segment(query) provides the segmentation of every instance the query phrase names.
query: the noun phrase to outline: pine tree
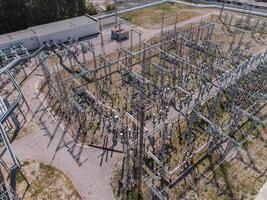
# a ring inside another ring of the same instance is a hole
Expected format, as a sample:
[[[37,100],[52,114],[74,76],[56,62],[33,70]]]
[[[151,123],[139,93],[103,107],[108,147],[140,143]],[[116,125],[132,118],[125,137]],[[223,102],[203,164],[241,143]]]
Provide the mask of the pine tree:
[[[78,10],[78,15],[82,15],[86,14],[86,8],[87,10],[86,5],[86,4],[85,0],[77,0]]]

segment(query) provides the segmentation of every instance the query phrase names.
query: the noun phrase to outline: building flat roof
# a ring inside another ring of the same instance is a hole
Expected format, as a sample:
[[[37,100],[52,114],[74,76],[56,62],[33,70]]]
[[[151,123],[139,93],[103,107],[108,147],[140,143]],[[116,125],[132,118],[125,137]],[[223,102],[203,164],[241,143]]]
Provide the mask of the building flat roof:
[[[0,36],[0,45],[3,44],[8,43],[27,38],[55,33],[57,32],[66,31],[77,27],[81,27],[90,24],[94,23],[97,21],[95,19],[89,16],[85,15],[86,16],[81,16],[69,19],[59,21],[41,25],[30,27],[24,30],[14,32],[1,35]]]
[[[19,31],[6,34],[0,35],[0,45],[3,44],[19,40],[24,39],[26,38],[35,36],[35,35],[31,30],[25,29],[27,30],[23,30]]]
[[[38,35],[44,35],[52,33],[59,32],[71,29],[78,27],[80,27],[95,23],[97,21],[92,18],[87,16],[79,16],[81,17],[77,17],[69,19],[59,21],[51,23],[40,25],[28,28],[29,29],[33,32]]]

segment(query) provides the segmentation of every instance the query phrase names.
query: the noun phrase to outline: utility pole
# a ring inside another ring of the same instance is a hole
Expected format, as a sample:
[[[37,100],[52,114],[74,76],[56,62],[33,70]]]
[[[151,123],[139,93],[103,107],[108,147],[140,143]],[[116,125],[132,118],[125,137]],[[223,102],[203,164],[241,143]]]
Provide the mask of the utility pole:
[[[143,59],[142,66],[142,77],[143,81],[141,86],[140,95],[140,99],[141,103],[139,113],[140,130],[139,133],[139,146],[138,165],[137,184],[138,194],[138,198],[139,200],[142,199],[142,175],[143,163],[143,159],[144,137],[145,116],[145,102],[144,104],[145,92],[144,94],[145,84],[144,75],[146,64],[146,45],[144,45]]]
[[[224,4],[225,6],[224,0],[222,0],[223,4],[221,8],[220,15],[219,14],[219,18],[220,20],[224,9]]]

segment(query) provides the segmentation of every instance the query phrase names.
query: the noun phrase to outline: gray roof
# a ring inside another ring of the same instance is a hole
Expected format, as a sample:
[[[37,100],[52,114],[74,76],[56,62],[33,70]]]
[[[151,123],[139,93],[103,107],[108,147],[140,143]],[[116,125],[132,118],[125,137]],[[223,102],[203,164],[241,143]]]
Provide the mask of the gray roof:
[[[59,32],[71,29],[78,27],[80,27],[97,22],[92,18],[88,16],[79,16],[81,17],[77,17],[69,19],[59,21],[42,25],[27,28],[36,34],[39,35],[45,35],[51,33]]]
[[[97,21],[95,19],[87,15],[83,16],[81,16],[69,19],[59,21],[41,25],[30,27],[27,29],[15,32],[0,35],[0,45],[2,44],[9,43],[15,41],[21,40],[26,38],[30,38],[36,36],[45,35],[58,32],[69,30],[73,28],[80,27],[90,24],[94,23]]]
[[[25,30],[23,30],[19,31],[6,34],[2,35],[0,35],[0,44],[15,40],[19,40],[21,39],[35,36],[35,35],[31,30],[27,29]]]

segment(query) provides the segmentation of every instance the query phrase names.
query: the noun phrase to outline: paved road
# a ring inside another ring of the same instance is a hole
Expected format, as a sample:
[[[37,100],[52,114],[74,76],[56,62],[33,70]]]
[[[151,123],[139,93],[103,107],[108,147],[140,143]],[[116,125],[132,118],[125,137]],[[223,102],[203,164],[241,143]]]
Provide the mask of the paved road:
[[[267,200],[267,181],[265,184],[261,189],[257,195],[255,200]]]

